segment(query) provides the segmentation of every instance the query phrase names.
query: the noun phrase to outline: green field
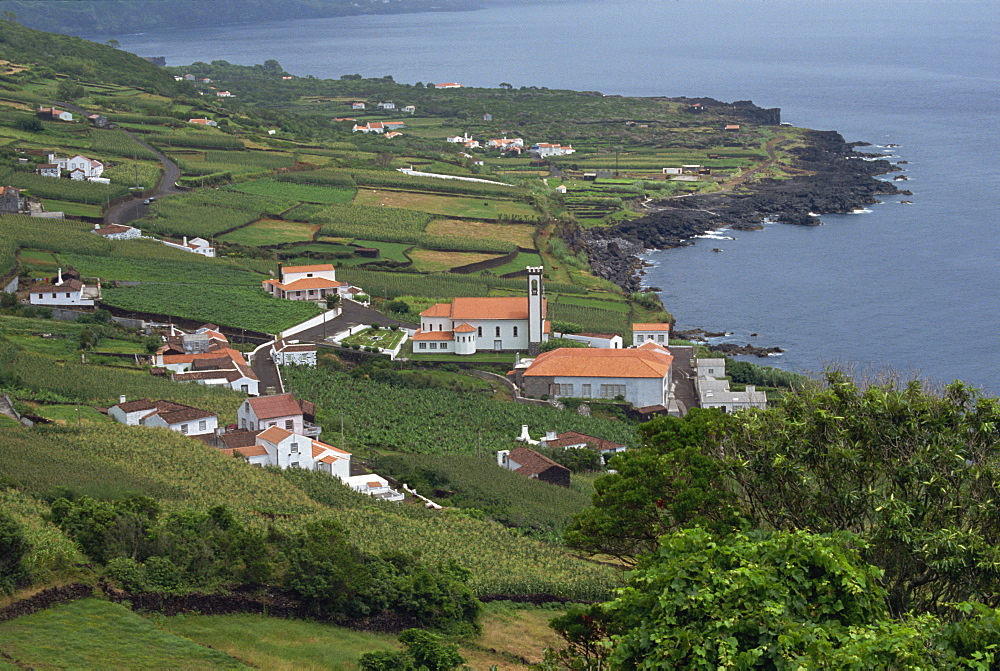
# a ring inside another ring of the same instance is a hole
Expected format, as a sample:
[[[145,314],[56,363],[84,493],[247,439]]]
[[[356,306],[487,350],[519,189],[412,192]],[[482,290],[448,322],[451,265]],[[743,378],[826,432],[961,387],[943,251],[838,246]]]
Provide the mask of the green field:
[[[538,254],[524,252],[520,252],[513,260],[504,265],[489,270],[490,273],[498,276],[514,272],[522,271],[529,266],[538,266],[543,265],[542,257]]]
[[[309,203],[328,204],[348,204],[352,202],[355,193],[353,189],[349,189],[280,182],[269,179],[247,181],[226,188],[230,190],[259,195],[280,197]]]
[[[74,217],[91,217],[96,218],[101,216],[101,207],[98,205],[91,205],[66,201],[62,201],[50,198],[41,199],[46,212],[56,212],[63,211],[67,216]]]
[[[362,347],[374,347],[386,349],[394,349],[402,339],[405,334],[401,331],[394,331],[386,329],[382,329],[375,331],[369,328],[359,332],[343,340],[342,344],[348,346],[357,344]]]
[[[441,195],[416,192],[360,189],[354,200],[355,204],[371,206],[382,206],[419,211],[447,217],[459,217],[488,220],[495,220],[502,216],[523,218],[533,220],[538,216],[538,212],[526,203],[498,198],[494,196],[480,197]]]
[[[211,668],[250,668],[224,653],[202,646],[184,637],[160,630],[152,623],[123,606],[96,599],[85,599],[54,607],[0,624],[0,637],[6,662],[15,661],[7,668],[92,668],[145,669],[160,668],[192,669]]]
[[[219,237],[219,240],[247,246],[262,247],[277,245],[294,242],[312,241],[320,226],[292,221],[269,219],[264,219],[245,226]]]

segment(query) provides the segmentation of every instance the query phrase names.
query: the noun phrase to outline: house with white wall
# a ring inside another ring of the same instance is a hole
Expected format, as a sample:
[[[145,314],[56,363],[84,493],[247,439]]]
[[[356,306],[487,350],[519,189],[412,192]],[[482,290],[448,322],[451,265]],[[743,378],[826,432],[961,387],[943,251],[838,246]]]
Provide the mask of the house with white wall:
[[[632,328],[633,346],[638,346],[646,342],[653,342],[665,346],[669,345],[670,323],[633,323]]]
[[[412,337],[414,354],[444,352],[462,355],[474,354],[478,351],[536,351],[541,343],[548,340],[552,325],[545,319],[548,301],[544,298],[543,267],[527,267],[528,297],[457,297],[450,303],[438,303],[420,313],[421,326]]]
[[[29,304],[34,305],[56,307],[94,307],[101,298],[101,289],[99,281],[96,286],[89,286],[81,281],[74,279],[63,279],[61,267],[59,268],[57,281],[50,283],[38,283],[32,286],[29,291]]]
[[[127,401],[125,396],[121,396],[118,403],[108,409],[108,415],[120,423],[132,426],[144,426],[166,428],[179,433],[195,437],[213,435],[218,427],[218,417],[213,413],[186,405],[160,400],[141,399],[134,401]]]
[[[294,365],[316,366],[317,346],[311,343],[304,343],[297,340],[291,340],[277,339],[271,346],[270,354],[273,361],[279,366]]]
[[[614,399],[620,397],[635,407],[658,405],[668,406],[671,395],[671,371],[673,358],[665,348],[652,347],[618,349],[578,348],[561,348],[542,353],[532,360],[526,360],[515,367],[515,379],[525,395],[530,397]]]
[[[110,240],[122,240],[137,239],[141,237],[141,230],[130,226],[116,224],[112,224],[102,227],[98,224],[94,225],[93,233],[97,234]]]
[[[766,392],[757,390],[755,385],[745,385],[744,391],[731,391],[730,386],[730,381],[724,378],[726,374],[726,359],[696,359],[695,367],[696,371],[695,384],[699,406],[703,408],[717,408],[729,413],[749,408],[767,408],[767,397]]]
[[[61,175],[61,168],[59,164],[54,163],[38,164],[35,169],[36,174],[41,176],[59,178]]]
[[[161,239],[160,242],[169,247],[192,253],[196,253],[209,258],[215,258],[216,251],[209,241],[200,237],[194,237],[189,240],[187,236],[183,236],[181,243],[166,239]]]
[[[77,155],[70,158],[62,158],[51,152],[48,156],[49,163],[58,165],[60,169],[69,172],[72,179],[79,180],[88,180],[94,178],[100,178],[104,170],[104,163],[81,155]]]
[[[178,354],[170,354],[164,347],[154,355],[155,365],[172,371],[172,380],[176,382],[193,382],[209,386],[227,386],[237,391],[254,396],[260,393],[259,379],[245,360],[242,353],[229,347],[217,343],[209,345],[209,351]]]
[[[589,347],[613,349],[619,349],[623,348],[623,340],[620,334],[588,332],[571,334],[570,333],[554,332],[551,337],[586,343]]]
[[[243,430],[256,431],[277,427],[295,433],[315,437],[321,433],[322,429],[306,420],[306,412],[302,402],[297,400],[291,393],[248,398],[238,409],[238,427]]]
[[[264,280],[261,287],[273,296],[288,300],[324,301],[328,295],[339,295],[343,298],[351,298],[355,295],[350,289],[359,289],[347,283],[336,280],[336,270],[332,264],[319,264],[315,265],[279,267],[280,278]]]
[[[531,155],[537,158],[545,158],[551,156],[571,155],[577,151],[570,145],[566,145],[547,143],[537,143],[530,148]]]
[[[502,152],[513,150],[520,151],[524,146],[524,142],[522,138],[501,138],[497,139],[491,139],[486,142],[486,148],[493,148],[498,149]]]

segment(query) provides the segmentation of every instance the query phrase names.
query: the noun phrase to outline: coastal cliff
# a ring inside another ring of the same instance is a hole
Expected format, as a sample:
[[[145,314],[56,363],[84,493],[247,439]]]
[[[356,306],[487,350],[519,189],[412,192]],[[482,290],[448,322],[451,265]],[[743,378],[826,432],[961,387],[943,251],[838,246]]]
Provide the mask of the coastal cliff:
[[[641,288],[640,263],[636,255],[645,249],[662,249],[687,245],[692,237],[725,227],[740,230],[761,229],[765,220],[796,225],[817,225],[821,221],[815,215],[850,212],[876,202],[879,195],[906,194],[890,182],[879,180],[874,177],[900,169],[886,160],[854,150],[864,143],[848,143],[836,131],[808,131],[806,146],[793,150],[794,166],[801,174],[784,180],[764,179],[733,190],[700,195],[684,196],[649,203],[646,208],[648,215],[606,228],[592,229],[582,233],[580,241],[586,248],[595,274],[610,280],[628,292],[637,291]]]

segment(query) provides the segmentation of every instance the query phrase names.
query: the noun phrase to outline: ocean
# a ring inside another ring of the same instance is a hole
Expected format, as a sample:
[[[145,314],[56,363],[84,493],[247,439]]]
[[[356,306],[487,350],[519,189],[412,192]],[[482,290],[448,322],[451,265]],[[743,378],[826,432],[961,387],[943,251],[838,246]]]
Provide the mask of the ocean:
[[[641,96],[706,96],[728,101],[749,99],[763,107],[782,107],[784,120],[799,126],[840,131],[848,141],[867,141],[902,165],[912,197],[892,196],[858,214],[823,216],[819,227],[770,225],[757,232],[724,232],[685,248],[650,252],[646,284],[662,288],[661,299],[681,327],[731,332],[724,340],[782,347],[786,353],[757,362],[813,374],[833,364],[857,371],[890,370],[940,383],[960,379],[1000,396],[1000,240],[997,94],[1000,90],[1000,4],[992,1],[880,0],[567,0],[468,12],[412,14],[272,22],[133,35],[83,35],[100,42],[115,37],[124,48],[144,56],[165,56],[170,66],[219,59],[248,65],[275,58],[291,73],[321,77],[390,75],[403,83],[456,81],[468,86],[529,85]]]

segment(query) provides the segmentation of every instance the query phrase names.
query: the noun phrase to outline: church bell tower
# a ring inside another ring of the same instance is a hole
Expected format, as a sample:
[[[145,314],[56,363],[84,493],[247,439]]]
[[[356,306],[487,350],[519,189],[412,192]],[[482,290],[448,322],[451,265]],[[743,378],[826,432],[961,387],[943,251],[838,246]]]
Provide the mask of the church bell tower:
[[[543,284],[543,266],[534,267],[530,266],[526,268],[528,275],[528,344],[529,355],[535,356],[539,353],[543,337],[544,320],[545,318],[543,304],[544,293]]]

